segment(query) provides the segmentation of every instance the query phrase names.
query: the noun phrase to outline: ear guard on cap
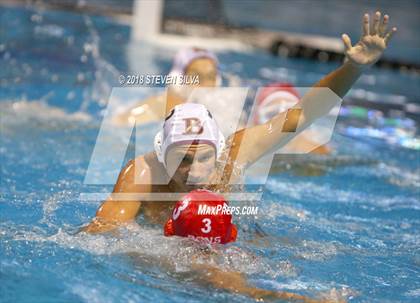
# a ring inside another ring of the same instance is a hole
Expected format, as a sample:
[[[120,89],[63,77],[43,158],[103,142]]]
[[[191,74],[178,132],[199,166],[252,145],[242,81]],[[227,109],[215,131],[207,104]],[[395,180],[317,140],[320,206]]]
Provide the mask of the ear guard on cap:
[[[170,219],[169,219],[166,223],[164,227],[164,236],[168,237],[169,236],[174,236],[175,234],[173,226],[173,222],[172,218]],[[236,239],[236,236],[235,237]]]
[[[154,148],[159,162],[160,162],[166,166],[164,159],[164,157],[162,151],[162,131],[159,131],[156,135],[154,139]]]
[[[232,230],[231,228],[230,238],[228,242],[235,242],[237,237],[237,228],[235,224],[232,224]]]

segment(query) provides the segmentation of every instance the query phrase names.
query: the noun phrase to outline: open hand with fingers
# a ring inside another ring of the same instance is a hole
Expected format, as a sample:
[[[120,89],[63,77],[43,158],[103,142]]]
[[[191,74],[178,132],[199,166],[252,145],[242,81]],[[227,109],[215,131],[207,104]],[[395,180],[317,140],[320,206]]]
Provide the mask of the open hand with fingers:
[[[389,32],[387,29],[389,19],[388,15],[381,16],[381,12],[375,12],[373,23],[370,23],[368,14],[363,15],[363,23],[362,25],[363,31],[361,39],[353,47],[350,38],[347,34],[343,34],[342,38],[345,48],[345,54],[348,61],[353,64],[361,67],[364,66],[369,66],[377,62],[386,48],[393,34],[398,30],[394,26]]]

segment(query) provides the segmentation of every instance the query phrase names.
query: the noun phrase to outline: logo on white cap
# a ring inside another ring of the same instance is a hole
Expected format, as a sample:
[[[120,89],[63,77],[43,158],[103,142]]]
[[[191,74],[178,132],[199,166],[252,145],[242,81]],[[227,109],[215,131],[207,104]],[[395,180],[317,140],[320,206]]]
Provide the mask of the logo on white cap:
[[[185,132],[182,134],[187,135],[193,135],[193,134],[197,135],[202,134],[204,130],[201,120],[197,118],[186,118],[182,119],[185,121]]]

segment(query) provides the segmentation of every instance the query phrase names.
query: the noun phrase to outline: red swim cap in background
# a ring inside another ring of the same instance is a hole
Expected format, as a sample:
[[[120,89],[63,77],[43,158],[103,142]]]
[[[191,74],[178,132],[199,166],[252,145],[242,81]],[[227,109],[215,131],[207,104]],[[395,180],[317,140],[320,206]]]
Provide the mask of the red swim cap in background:
[[[175,235],[179,236],[192,238],[210,243],[219,243],[223,244],[235,241],[237,234],[236,226],[232,222],[232,216],[227,209],[228,205],[223,196],[207,190],[198,189],[191,192],[186,195],[179,201],[175,205],[172,216],[165,225],[164,230],[164,236],[171,236]],[[204,211],[204,214],[199,214],[199,210]]]
[[[257,101],[259,104],[264,102],[266,98],[273,94],[277,92],[285,92],[290,94],[297,98],[299,101],[300,97],[300,94],[292,84],[285,82],[276,82],[270,84],[263,88],[262,88],[257,97]]]
[[[292,84],[288,83],[276,82],[277,83],[272,83],[265,87],[260,90],[256,98],[257,104],[256,111],[253,116],[253,121],[255,125],[261,124],[266,122],[273,117],[272,116],[282,112],[293,106],[300,101],[300,97],[299,93]],[[273,107],[272,104],[275,99],[284,101],[277,104],[277,108],[275,105],[269,112],[266,112],[269,107]]]

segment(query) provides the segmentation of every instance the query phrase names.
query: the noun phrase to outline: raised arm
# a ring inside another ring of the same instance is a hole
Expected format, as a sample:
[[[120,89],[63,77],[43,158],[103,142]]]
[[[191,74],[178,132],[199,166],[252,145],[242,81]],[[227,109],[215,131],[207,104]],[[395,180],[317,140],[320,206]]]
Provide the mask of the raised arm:
[[[95,217],[91,223],[81,229],[81,231],[92,233],[96,233],[107,232],[114,229],[123,223],[126,223],[134,220],[140,210],[141,202],[130,199],[125,200],[120,197],[113,197],[119,194],[136,194],[150,191],[147,184],[136,184],[135,179],[135,164],[137,161],[137,165],[141,165],[145,160],[140,159],[138,160],[131,160],[122,170],[119,175],[116,185],[114,186],[113,193],[107,200],[103,202],[97,211]]]
[[[231,149],[230,155],[238,164],[250,165],[268,152],[278,150],[317,119],[327,114],[343,98],[365,69],[378,61],[388,44],[396,29],[395,27],[387,33],[388,15],[381,19],[381,13],[377,12],[374,17],[374,21],[370,27],[369,15],[365,14],[363,18],[363,33],[359,42],[352,47],[349,35],[343,34],[342,39],[344,44],[346,59],[343,65],[323,78],[310,89],[296,106],[284,113],[278,114],[266,123],[239,131],[232,136],[236,147]]]

